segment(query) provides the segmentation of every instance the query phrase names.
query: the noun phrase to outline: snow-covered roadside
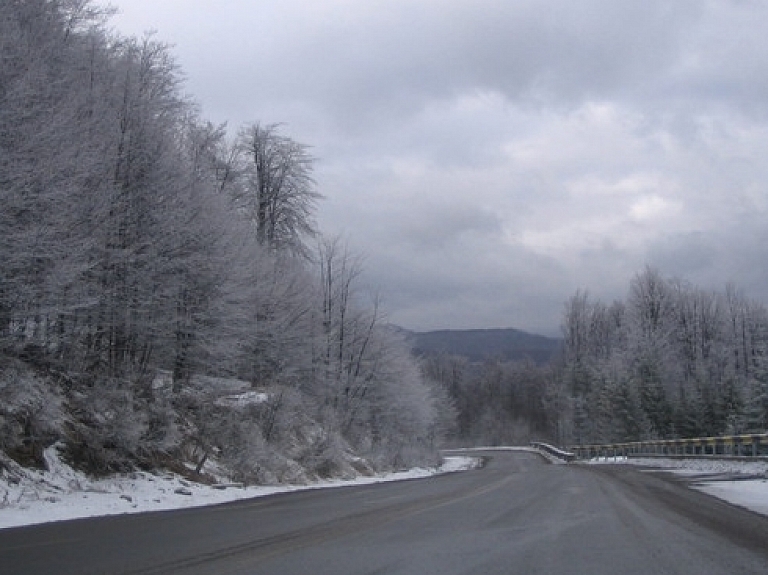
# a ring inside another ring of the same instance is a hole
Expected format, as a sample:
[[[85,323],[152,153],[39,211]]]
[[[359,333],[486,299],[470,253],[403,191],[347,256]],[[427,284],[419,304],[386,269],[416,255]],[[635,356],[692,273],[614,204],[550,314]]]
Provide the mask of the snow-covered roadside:
[[[565,460],[558,458],[544,450],[529,446],[495,446],[493,447],[483,447],[461,448],[446,450],[449,453],[465,453],[482,452],[505,451],[525,452],[534,453],[543,457],[553,464],[567,464]]]
[[[694,487],[712,496],[717,497],[737,506],[743,507],[764,515],[768,515],[768,480],[763,479],[761,480],[748,480],[728,481],[706,482],[694,485]]]
[[[408,479],[422,478],[438,474],[473,469],[481,464],[480,458],[464,456],[445,457],[442,465],[435,469],[414,469],[407,471],[353,479],[321,481],[307,485],[296,485],[240,487],[214,487],[190,482],[174,474],[154,475],[150,473],[138,472],[106,479],[94,480],[62,463],[58,457],[55,448],[50,448],[44,453],[50,471],[35,471],[16,467],[13,474],[0,474],[0,528],[5,528],[78,518],[175,509],[210,505],[238,500],[301,490],[361,485]]]
[[[466,447],[450,449],[444,451],[452,453],[460,452],[465,453],[495,451],[507,451],[528,452],[537,453],[540,451],[534,447],[526,446],[494,446],[484,447]]]
[[[589,460],[589,464],[611,463],[630,464],[661,470],[688,477],[692,480],[690,486],[738,506],[746,508],[768,516],[768,461],[754,461],[711,459],[684,459],[608,457]]]

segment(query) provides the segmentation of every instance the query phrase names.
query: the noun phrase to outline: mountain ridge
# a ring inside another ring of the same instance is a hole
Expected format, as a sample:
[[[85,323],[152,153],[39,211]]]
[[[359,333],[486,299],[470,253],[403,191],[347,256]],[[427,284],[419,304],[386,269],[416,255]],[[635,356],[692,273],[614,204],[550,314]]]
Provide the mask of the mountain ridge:
[[[473,363],[492,358],[514,361],[529,359],[540,365],[550,362],[558,352],[562,344],[561,339],[531,333],[514,328],[481,328],[477,329],[449,329],[418,332],[403,329],[415,355],[424,356],[444,354],[463,356]]]

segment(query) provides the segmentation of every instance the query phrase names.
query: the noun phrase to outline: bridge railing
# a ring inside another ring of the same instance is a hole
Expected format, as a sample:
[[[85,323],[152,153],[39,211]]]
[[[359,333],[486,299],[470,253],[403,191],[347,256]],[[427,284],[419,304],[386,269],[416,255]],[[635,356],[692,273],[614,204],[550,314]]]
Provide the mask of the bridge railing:
[[[530,445],[536,449],[543,451],[552,456],[560,460],[568,462],[573,461],[577,458],[575,452],[565,451],[546,443],[538,442],[531,442]]]
[[[579,459],[590,459],[596,457],[686,456],[750,457],[756,457],[768,454],[768,433],[752,434],[665,440],[653,440],[596,445],[578,445],[570,446],[569,450]]]

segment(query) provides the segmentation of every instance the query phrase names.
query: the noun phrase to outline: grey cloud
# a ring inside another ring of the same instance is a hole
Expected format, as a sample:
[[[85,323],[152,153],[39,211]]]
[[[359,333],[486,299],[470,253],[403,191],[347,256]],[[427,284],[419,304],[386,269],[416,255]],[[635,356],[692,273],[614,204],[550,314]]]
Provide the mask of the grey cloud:
[[[709,235],[702,232],[693,232],[686,234],[669,234],[654,241],[649,247],[647,253],[647,260],[666,274],[688,279],[690,281],[702,281],[711,282],[711,278],[704,277],[718,260],[722,260],[722,240],[711,234]]]
[[[380,113],[408,115],[420,110],[425,101],[448,99],[478,88],[499,91],[512,100],[535,102],[580,101],[588,97],[601,97],[625,90],[629,84],[648,84],[661,70],[675,65],[680,52],[679,37],[701,14],[700,2],[621,2],[509,2],[500,0],[480,3],[468,2],[394,2],[356,7],[344,26],[319,27],[278,38],[284,48],[267,53],[273,61],[257,61],[273,80],[260,89],[276,98],[305,97],[332,107],[333,112],[344,118],[374,122]]]
[[[518,326],[557,336],[563,300],[577,287],[568,285],[566,270],[553,260],[518,249],[504,249],[485,247],[480,249],[457,246],[449,252],[421,250],[412,252],[407,256],[393,254],[383,259],[383,265],[368,269],[368,275],[380,287],[386,308],[393,310],[389,319],[402,325],[424,329]]]
[[[765,102],[766,45],[759,22],[766,19],[766,8],[757,3],[678,1],[536,1],[394,0],[384,3],[317,2],[311,5],[299,0],[263,1],[256,7],[247,2],[224,2],[214,11],[203,3],[168,2],[166,12],[155,3],[133,0],[134,5],[146,4],[146,19],[184,48],[183,60],[206,99],[230,102],[221,111],[295,105],[300,100],[333,115],[337,125],[351,131],[408,117],[423,109],[426,102],[445,100],[479,89],[497,91],[513,101],[542,106],[577,105],[586,99],[615,98],[669,103],[679,98],[735,102],[746,99]],[[186,27],[176,8],[197,21]]]
[[[390,0],[386,2],[278,0],[209,2],[205,0],[119,0],[139,28],[155,28],[175,44],[192,93],[200,98],[204,113],[215,120],[284,122],[289,135],[313,147],[320,190],[326,197],[318,215],[322,230],[347,237],[352,248],[365,254],[368,281],[380,286],[392,319],[410,328],[513,326],[556,334],[563,301],[580,287],[604,299],[625,297],[630,278],[646,264],[713,289],[731,281],[768,302],[768,163],[763,160],[768,143],[768,6],[758,2],[546,0]]]
[[[448,248],[454,243],[462,241],[469,235],[489,237],[491,242],[498,241],[498,237],[502,227],[499,216],[493,213],[470,205],[465,206],[457,205],[453,206],[436,205],[406,215],[403,221],[399,226],[396,222],[392,229],[396,233],[401,230],[407,242],[419,247],[425,246],[433,248]]]

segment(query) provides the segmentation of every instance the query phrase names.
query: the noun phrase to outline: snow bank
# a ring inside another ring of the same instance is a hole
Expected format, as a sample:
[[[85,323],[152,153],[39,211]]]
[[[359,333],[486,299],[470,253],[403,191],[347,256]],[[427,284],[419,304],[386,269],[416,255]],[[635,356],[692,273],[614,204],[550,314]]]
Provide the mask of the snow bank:
[[[478,467],[482,462],[481,458],[462,456],[447,456],[443,458],[443,463],[437,470],[438,473],[445,473],[463,471],[474,469]]]
[[[301,486],[295,485],[242,487],[235,485],[208,486],[187,481],[175,474],[155,474],[139,472],[96,480],[70,468],[60,460],[55,447],[45,450],[45,456],[49,471],[37,471],[24,468],[5,458],[1,463],[6,469],[0,476],[0,528],[5,528],[78,518],[175,509],[209,505],[300,490],[349,486],[427,477],[437,474],[471,469],[480,465],[480,459],[472,457],[446,457],[440,468],[418,469],[350,480],[329,480]]]
[[[621,463],[661,469],[680,474],[700,475],[711,474],[762,475],[768,473],[768,461],[762,460],[749,461],[745,460],[733,460],[709,458],[684,458],[678,459],[668,458],[652,458],[602,457],[585,461],[589,464],[610,463]]]
[[[737,506],[743,507],[764,515],[768,515],[768,480],[764,479],[760,480],[721,481],[713,482],[704,482],[700,484],[694,485],[694,487],[710,495],[717,497]]]
[[[587,461],[588,464],[615,463],[637,465],[665,471],[689,478],[691,487],[736,505],[768,516],[768,461],[761,460],[755,461],[696,458],[673,459],[659,458],[649,458],[603,457]]]
[[[248,391],[247,392],[221,397],[216,400],[215,404],[222,407],[239,407],[241,408],[250,405],[256,405],[267,402],[269,400],[269,396],[266,392]]]
[[[553,455],[545,450],[530,446],[495,446],[493,447],[483,447],[461,448],[452,449],[446,451],[453,453],[491,452],[496,451],[504,451],[525,452],[538,454],[546,459],[551,463],[556,464],[566,464],[566,461]]]
[[[538,449],[528,446],[492,446],[490,447],[479,447],[457,448],[446,450],[444,451],[448,453],[469,453],[478,452],[501,451],[527,452],[532,453],[541,453]]]

